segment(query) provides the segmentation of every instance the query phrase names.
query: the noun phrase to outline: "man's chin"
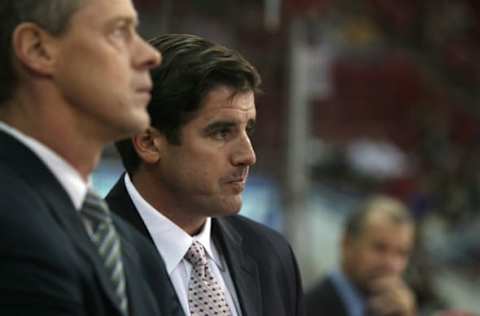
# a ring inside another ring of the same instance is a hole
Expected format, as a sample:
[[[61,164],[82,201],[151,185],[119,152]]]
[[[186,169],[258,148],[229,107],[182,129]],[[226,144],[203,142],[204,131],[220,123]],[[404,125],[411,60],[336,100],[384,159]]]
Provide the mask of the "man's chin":
[[[380,276],[375,276],[370,278],[365,282],[364,291],[369,295],[374,294],[379,291],[378,283],[382,281],[381,280],[385,278],[386,277],[382,275]]]
[[[125,139],[130,138],[138,134],[143,132],[149,127],[150,121],[148,117],[149,116],[143,116],[139,115],[136,119],[137,120],[131,120],[119,128],[118,127],[118,132],[114,141],[122,140]]]
[[[377,279],[378,278],[369,278],[367,279],[359,280],[353,283],[356,289],[363,295],[368,296],[374,293],[374,285]]]
[[[229,203],[228,207],[224,207],[221,211],[221,215],[219,216],[227,216],[236,215],[240,212],[242,204],[240,199],[239,203],[238,201],[237,201]]]
[[[234,208],[224,211],[224,216],[228,216],[235,215],[239,214],[239,213],[241,209],[241,207],[238,207]]]

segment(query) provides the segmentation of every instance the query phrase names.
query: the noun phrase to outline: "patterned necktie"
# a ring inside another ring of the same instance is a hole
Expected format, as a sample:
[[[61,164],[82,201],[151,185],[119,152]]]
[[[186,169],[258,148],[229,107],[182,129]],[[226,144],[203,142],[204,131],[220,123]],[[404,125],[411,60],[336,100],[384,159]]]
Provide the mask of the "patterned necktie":
[[[113,287],[118,297],[119,306],[124,315],[128,315],[128,302],[126,292],[126,285],[121,254],[121,247],[120,240],[114,227],[108,206],[100,197],[93,192],[89,191],[85,199],[81,212],[84,223],[90,233],[91,239],[96,246],[99,254],[103,262],[107,272],[112,282]]]
[[[204,247],[198,241],[194,241],[184,258],[192,264],[192,272],[189,282],[188,297],[190,312],[192,316],[208,316],[212,315],[225,316],[231,316],[231,311],[225,298],[224,291],[217,281],[215,276],[209,267]]]

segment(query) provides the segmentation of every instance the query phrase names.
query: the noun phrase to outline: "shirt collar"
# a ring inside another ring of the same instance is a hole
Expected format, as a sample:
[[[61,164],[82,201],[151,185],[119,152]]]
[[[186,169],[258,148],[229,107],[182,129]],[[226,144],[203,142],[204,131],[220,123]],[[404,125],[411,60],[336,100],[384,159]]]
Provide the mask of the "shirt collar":
[[[208,217],[200,233],[192,237],[192,243],[194,239],[195,240],[199,241],[204,247],[206,251],[207,256],[212,259],[221,271],[224,271],[224,267],[221,261],[218,253],[216,247],[214,247],[211,236],[211,227],[212,221],[210,217]]]
[[[224,270],[215,247],[212,245],[211,234],[211,217],[207,219],[200,233],[192,237],[168,218],[162,214],[160,210],[156,210],[150,203],[144,199],[134,186],[128,174],[125,174],[124,181],[127,191],[131,198],[153,240],[156,247],[164,259],[168,273],[171,274],[183,259],[194,240],[199,241],[204,247],[208,256],[212,259],[219,268]]]
[[[17,129],[3,122],[0,122],[0,130],[1,130],[13,137],[32,151],[47,167],[53,174],[67,193],[76,209],[80,210],[88,190],[88,186],[74,167],[72,166],[59,155],[48,147],[37,140],[23,133]]]
[[[348,312],[348,315],[353,316],[360,316],[364,315],[365,305],[366,305],[364,297],[363,297],[348,279],[344,273],[340,271],[336,271],[331,273],[331,277],[332,281],[339,292],[340,296],[344,302]]]

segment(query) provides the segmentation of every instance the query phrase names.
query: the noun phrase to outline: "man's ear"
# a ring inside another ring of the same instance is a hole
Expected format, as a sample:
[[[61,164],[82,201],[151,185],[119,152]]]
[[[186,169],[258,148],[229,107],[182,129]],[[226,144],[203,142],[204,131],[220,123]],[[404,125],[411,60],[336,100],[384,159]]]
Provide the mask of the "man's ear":
[[[136,135],[132,138],[132,143],[137,153],[144,163],[149,164],[154,164],[158,162],[161,158],[161,153],[166,143],[166,139],[164,135],[156,130],[155,128],[150,127],[143,132]]]
[[[47,76],[51,74],[55,62],[56,42],[54,37],[34,23],[27,22],[25,23],[21,23],[15,30],[12,38],[14,54],[19,63],[23,68],[36,73]]]

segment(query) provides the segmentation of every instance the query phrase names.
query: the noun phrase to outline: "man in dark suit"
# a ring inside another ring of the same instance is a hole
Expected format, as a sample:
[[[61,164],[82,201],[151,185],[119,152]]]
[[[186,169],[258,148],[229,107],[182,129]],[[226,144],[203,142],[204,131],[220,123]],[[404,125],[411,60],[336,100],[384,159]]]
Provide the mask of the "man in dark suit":
[[[153,125],[144,132],[117,144],[128,174],[121,178],[106,198],[110,206],[152,240],[166,262],[167,270],[186,315],[205,305],[208,315],[214,315],[213,306],[201,303],[210,297],[198,298],[197,281],[207,287],[215,287],[222,302],[222,315],[265,316],[294,316],[303,314],[301,282],[295,258],[289,245],[281,235],[274,231],[237,214],[242,204],[242,195],[250,168],[256,161],[250,138],[255,126],[256,113],[254,97],[261,79],[254,67],[235,51],[193,35],[171,34],[157,37],[150,42],[163,54],[162,65],[152,71],[154,86],[148,109]],[[201,259],[192,262],[190,257],[195,251]],[[208,272],[208,279],[197,274],[203,269]]]
[[[306,294],[306,307],[307,315],[364,316],[370,315],[381,316],[412,316],[416,314],[416,305],[413,292],[402,278],[402,274],[406,268],[414,242],[414,223],[406,207],[398,200],[384,196],[376,196],[367,200],[358,211],[353,213],[347,220],[342,241],[341,266],[339,270],[331,273]]]
[[[171,307],[164,304],[162,285],[168,284],[166,274],[149,275],[159,286],[152,289],[147,285],[146,274],[151,272],[151,266],[162,266],[163,262],[149,242],[134,229],[110,213],[105,203],[89,190],[89,175],[99,159],[103,145],[143,130],[149,126],[149,118],[145,108],[150,97],[151,80],[148,71],[160,62],[160,54],[139,37],[135,30],[137,16],[130,0],[3,0],[0,4],[0,95],[0,290],[0,315],[81,316],[124,316],[167,315],[160,310]]]

